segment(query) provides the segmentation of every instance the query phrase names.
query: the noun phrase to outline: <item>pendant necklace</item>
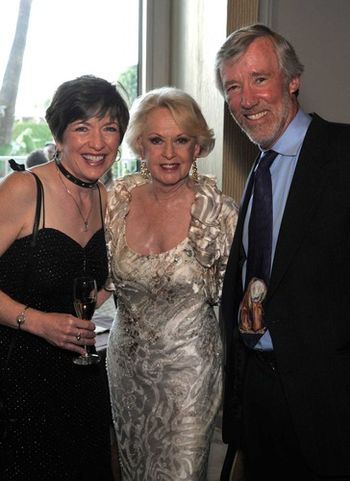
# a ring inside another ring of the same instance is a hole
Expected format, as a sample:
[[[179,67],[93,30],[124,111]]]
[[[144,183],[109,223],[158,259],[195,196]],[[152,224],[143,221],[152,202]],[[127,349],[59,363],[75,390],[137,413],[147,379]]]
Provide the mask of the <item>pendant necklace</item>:
[[[67,194],[71,197],[75,204],[82,220],[84,225],[83,231],[86,232],[89,230],[89,218],[92,211],[93,206],[93,202],[92,201],[90,209],[86,217],[84,217],[84,216],[78,202],[77,201],[74,196],[67,187],[64,182],[62,178],[61,177],[60,172],[57,168],[57,172],[60,180]]]

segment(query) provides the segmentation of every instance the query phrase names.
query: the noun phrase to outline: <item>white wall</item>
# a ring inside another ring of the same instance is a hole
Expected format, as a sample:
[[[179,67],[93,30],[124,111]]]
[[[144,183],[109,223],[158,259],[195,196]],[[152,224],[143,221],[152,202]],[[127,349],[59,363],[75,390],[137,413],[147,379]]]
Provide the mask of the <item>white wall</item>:
[[[305,68],[300,91],[300,102],[307,112],[315,112],[329,120],[350,123],[350,0],[261,0],[261,21],[265,21],[273,29],[285,36],[293,45],[299,57]]]

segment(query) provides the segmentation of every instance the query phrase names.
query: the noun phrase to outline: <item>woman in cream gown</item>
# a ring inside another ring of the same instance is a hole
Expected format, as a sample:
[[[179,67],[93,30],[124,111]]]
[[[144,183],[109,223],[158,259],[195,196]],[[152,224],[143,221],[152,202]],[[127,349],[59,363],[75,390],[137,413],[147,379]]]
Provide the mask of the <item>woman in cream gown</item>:
[[[132,112],[130,129],[127,133],[130,146],[146,161],[149,172],[130,175],[116,181],[110,197],[108,231],[111,278],[117,299],[118,309],[110,334],[107,355],[107,368],[114,425],[117,437],[123,481],[206,481],[208,454],[216,415],[220,406],[222,393],[222,346],[219,325],[214,309],[219,300],[224,272],[237,218],[237,209],[232,199],[222,194],[217,188],[214,180],[205,176],[190,176],[189,172],[194,159],[208,154],[214,146],[213,133],[208,127],[197,104],[190,96],[174,88],[163,88],[147,93],[138,103]]]

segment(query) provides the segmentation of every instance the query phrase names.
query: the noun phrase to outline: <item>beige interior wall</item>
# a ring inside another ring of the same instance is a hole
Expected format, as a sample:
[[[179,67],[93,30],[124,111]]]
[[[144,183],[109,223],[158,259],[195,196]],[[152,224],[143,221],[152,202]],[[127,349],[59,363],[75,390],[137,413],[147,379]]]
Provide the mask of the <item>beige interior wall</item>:
[[[226,194],[230,195],[238,202],[240,201],[246,179],[257,153],[257,149],[239,129],[229,114],[227,106],[225,106],[224,123],[224,138],[223,161],[223,190]],[[230,0],[228,5],[227,24],[227,35],[242,26],[257,22],[259,13],[259,0]]]
[[[224,101],[215,87],[214,78],[214,61],[216,52],[226,37],[227,0],[176,0],[171,2],[171,50],[170,81],[172,85],[183,89],[193,96],[201,106],[204,115],[210,127],[214,129],[216,137],[216,144],[212,153],[207,158],[198,160],[198,172],[216,175],[219,187],[222,187],[223,133]]]
[[[350,0],[345,0],[270,0],[271,5],[270,20],[270,27],[280,32],[290,40],[305,67],[300,92],[300,103],[307,112],[315,112],[329,120],[340,122],[350,122],[350,84],[349,80],[350,68]]]

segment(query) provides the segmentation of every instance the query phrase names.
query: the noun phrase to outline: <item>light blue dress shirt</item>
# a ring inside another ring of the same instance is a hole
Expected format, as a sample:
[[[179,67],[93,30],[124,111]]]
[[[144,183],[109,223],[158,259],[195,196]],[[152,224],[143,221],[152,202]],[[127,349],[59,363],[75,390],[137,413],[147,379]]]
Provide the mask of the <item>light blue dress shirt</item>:
[[[304,138],[311,121],[311,117],[300,109],[299,109],[296,115],[280,138],[271,148],[278,153],[270,169],[272,182],[273,208],[273,224],[272,247],[272,254],[271,265],[272,265],[280,228],[283,215],[292,180],[297,163]],[[243,246],[246,254],[248,251],[248,226],[251,209],[252,198],[251,196],[248,206],[243,229]],[[269,333],[267,330],[255,346],[256,349],[269,350],[273,350],[273,344]],[[242,270],[243,284],[245,284],[246,262],[245,262]]]

